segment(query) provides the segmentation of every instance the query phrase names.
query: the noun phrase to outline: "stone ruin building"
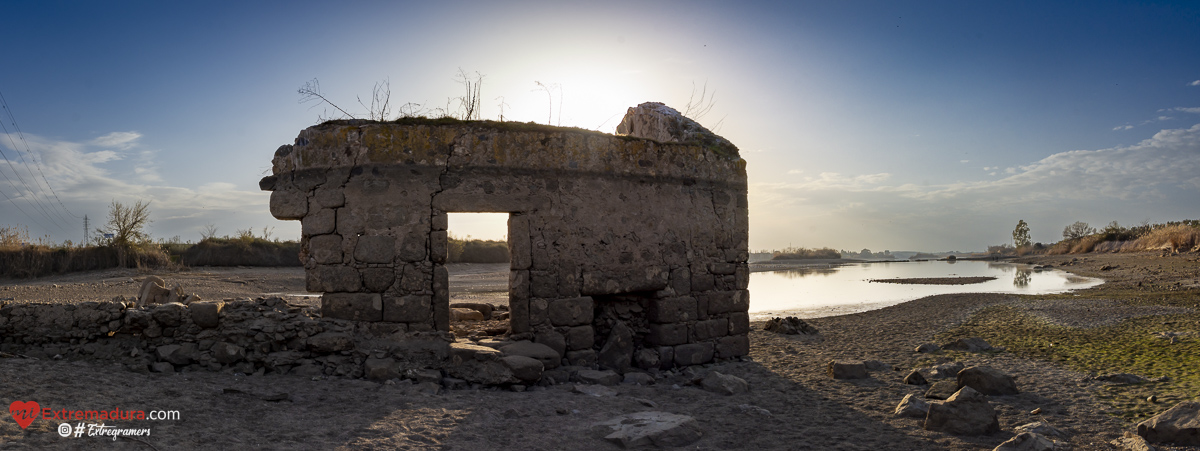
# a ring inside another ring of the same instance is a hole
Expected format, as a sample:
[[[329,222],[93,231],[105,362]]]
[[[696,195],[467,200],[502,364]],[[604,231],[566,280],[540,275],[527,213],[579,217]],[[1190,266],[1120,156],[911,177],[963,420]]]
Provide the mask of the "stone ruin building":
[[[214,371],[407,381],[432,392],[445,388],[585,382],[610,383],[632,367],[651,372],[748,355],[748,238],[746,166],[733,145],[662,104],[648,103],[629,110],[615,136],[586,130],[517,123],[416,119],[391,122],[333,121],[304,129],[294,143],[277,149],[272,174],[259,183],[271,193],[270,209],[275,218],[300,220],[307,290],[322,293],[320,311],[279,298],[200,301],[154,276],[124,282],[138,297],[68,304],[0,302],[0,356],[110,360],[138,372]],[[510,254],[509,323],[504,337],[456,338],[452,333],[446,268],[448,212],[507,212]]]
[[[276,218],[302,221],[302,253],[309,291],[322,292],[321,311],[326,318],[385,323],[400,331],[449,331],[450,315],[447,268],[447,212],[500,212],[509,214],[511,335],[549,345],[570,363],[625,369],[635,360],[660,362],[664,367],[699,364],[748,354],[748,234],[746,170],[735,146],[660,103],[647,103],[631,109],[614,135],[577,129],[515,123],[403,120],[395,122],[333,121],[304,129],[292,144],[279,147],[273,160],[273,174],[261,182],[263,190],[271,190],[270,211]]]

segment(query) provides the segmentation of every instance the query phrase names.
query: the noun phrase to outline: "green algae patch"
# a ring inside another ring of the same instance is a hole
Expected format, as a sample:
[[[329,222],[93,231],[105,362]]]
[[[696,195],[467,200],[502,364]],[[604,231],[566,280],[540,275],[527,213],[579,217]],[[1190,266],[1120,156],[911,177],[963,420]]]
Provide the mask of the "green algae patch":
[[[1131,373],[1151,379],[1166,376],[1168,380],[1125,385],[1113,384],[1102,386],[1097,393],[1098,398],[1110,404],[1112,414],[1130,421],[1141,421],[1181,401],[1193,399],[1200,390],[1200,315],[1196,313],[1137,317],[1101,327],[1083,328],[1060,326],[1030,314],[1015,306],[1002,305],[985,308],[975,314],[960,326],[938,336],[943,341],[976,336],[1019,356],[1056,362],[1078,371],[1100,375],[1112,373]],[[1157,397],[1156,402],[1146,400],[1152,395]],[[1168,300],[1182,302],[1182,298]]]

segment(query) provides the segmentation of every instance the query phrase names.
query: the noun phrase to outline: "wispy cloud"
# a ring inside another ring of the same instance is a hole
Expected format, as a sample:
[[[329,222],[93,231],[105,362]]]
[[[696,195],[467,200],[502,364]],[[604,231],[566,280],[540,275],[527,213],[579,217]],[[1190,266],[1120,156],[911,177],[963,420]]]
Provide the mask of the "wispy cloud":
[[[828,173],[796,183],[753,184],[751,188],[758,205],[771,205],[772,217],[755,216],[751,219],[768,227],[807,227],[817,234],[840,236],[850,231],[895,235],[896,242],[935,243],[961,236],[965,240],[978,239],[979,231],[962,229],[997,228],[997,220],[1038,217],[1047,225],[1060,228],[1087,215],[1098,215],[1100,220],[1122,219],[1155,208],[1167,214],[1194,212],[1200,193],[1200,124],[1187,128],[1162,130],[1138,144],[1104,149],[1061,152],[1023,166],[1006,168],[999,178],[939,184],[888,184],[889,174],[872,174],[856,176]],[[786,211],[803,212],[803,217],[775,217]],[[994,176],[999,168],[988,168],[986,173]]]
[[[1113,128],[1114,131],[1124,130],[1128,130],[1134,128],[1134,126],[1130,125],[1122,125]]]
[[[94,139],[89,142],[94,145],[105,148],[115,148],[125,150],[132,148],[138,139],[142,137],[141,133],[132,132],[113,132],[103,136]]]
[[[166,231],[155,235],[171,235],[184,233],[208,223],[221,223],[231,217],[264,217],[269,195],[257,190],[240,190],[233,184],[217,182],[194,188],[166,185],[155,158],[157,152],[138,148],[137,140],[142,136],[135,132],[115,132],[83,142],[54,140],[27,133],[23,134],[31,151],[39,156],[45,177],[65,206],[73,212],[90,212],[95,216],[105,210],[111,201],[128,202],[143,200],[152,202],[152,219],[166,223],[179,218],[195,218],[184,223],[164,224],[157,223],[151,227],[161,227]],[[0,215],[24,221],[25,217],[15,210],[11,202],[0,203]],[[2,181],[0,189],[9,192],[26,191],[15,181]],[[27,193],[48,202],[50,192]],[[123,158],[123,153],[131,153],[138,158]],[[27,171],[18,162],[14,162],[20,171]],[[22,204],[29,203],[33,199],[18,199]],[[38,222],[49,222],[40,217]],[[77,227],[71,223],[71,231]]]
[[[1189,83],[1187,84],[1190,86],[1200,86],[1200,80],[1196,80]]]

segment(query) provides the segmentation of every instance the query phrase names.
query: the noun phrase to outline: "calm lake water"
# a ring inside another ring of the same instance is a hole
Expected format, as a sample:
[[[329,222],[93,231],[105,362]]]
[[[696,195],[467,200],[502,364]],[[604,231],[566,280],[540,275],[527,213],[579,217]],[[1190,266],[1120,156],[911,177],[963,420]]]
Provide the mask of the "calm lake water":
[[[942,261],[875,263],[855,263],[829,267],[807,267],[767,272],[755,272],[750,275],[749,288],[751,295],[750,314],[755,319],[785,315],[804,317],[820,317],[858,312],[880,308],[931,295],[958,293],[996,293],[1037,294],[1058,293],[1095,286],[1104,282],[1099,279],[1084,278],[1058,270],[1035,270],[1026,265],[973,261],[946,262]],[[872,279],[970,277],[996,277],[996,280],[966,285],[929,285],[868,282]]]

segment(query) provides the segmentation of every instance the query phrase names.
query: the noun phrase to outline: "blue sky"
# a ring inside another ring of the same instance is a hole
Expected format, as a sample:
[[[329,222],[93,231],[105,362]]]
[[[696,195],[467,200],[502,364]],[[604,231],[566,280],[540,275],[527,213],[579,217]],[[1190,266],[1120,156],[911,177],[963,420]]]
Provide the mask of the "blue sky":
[[[273,150],[332,110],[302,103],[295,89],[316,77],[328,98],[354,114],[366,115],[355,96],[368,97],[375,82],[389,79],[393,106],[409,102],[441,108],[462,89],[452,78],[460,70],[483,73],[483,118],[497,119],[502,95],[506,120],[547,122],[547,96],[534,81],[561,87],[552,97],[553,123],[611,132],[628,106],[659,100],[682,110],[696,84],[715,92],[715,107],[699,121],[736,143],[749,164],[752,249],[798,246],[883,250],[972,250],[1006,242],[1018,219],[1029,221],[1035,241],[1055,242],[1070,222],[1138,224],[1200,217],[1200,8],[1197,3],[1058,2],[615,2],[268,2],[183,4],[176,2],[2,2],[5,70],[0,71],[0,89],[25,139],[21,140],[6,113],[2,118],[13,138],[1,135],[0,190],[0,225],[19,225],[55,241],[81,239],[83,214],[101,223],[111,201],[151,200],[154,236],[196,241],[205,225],[214,224],[221,234],[273,226],[275,236],[297,237],[299,224],[272,219],[256,181],[268,172]],[[498,238],[503,228],[463,223],[458,234]]]

